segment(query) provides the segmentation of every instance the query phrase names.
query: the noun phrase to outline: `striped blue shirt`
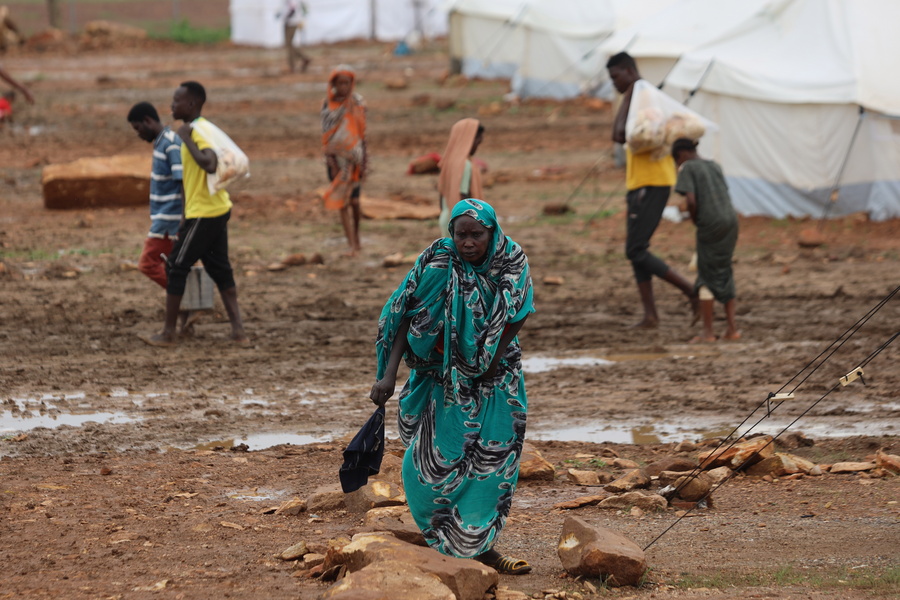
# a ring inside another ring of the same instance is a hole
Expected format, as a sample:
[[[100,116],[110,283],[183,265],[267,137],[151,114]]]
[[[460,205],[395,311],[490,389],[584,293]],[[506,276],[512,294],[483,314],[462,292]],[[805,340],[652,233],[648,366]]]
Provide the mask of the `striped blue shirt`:
[[[178,135],[168,127],[165,127],[153,143],[153,156],[150,187],[150,214],[152,223],[148,237],[164,238],[167,234],[173,240],[176,236],[183,211],[182,179],[183,173],[181,157],[181,149],[182,141]]]

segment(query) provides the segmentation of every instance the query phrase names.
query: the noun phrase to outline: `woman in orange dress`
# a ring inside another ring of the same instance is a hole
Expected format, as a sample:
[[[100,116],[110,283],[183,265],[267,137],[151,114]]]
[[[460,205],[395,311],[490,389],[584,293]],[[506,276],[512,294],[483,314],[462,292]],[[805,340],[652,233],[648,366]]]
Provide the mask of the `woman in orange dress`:
[[[350,247],[348,255],[355,256],[360,250],[359,230],[360,212],[360,186],[366,170],[366,145],[365,141],[366,109],[363,98],[354,91],[356,79],[354,71],[349,66],[340,65],[330,74],[328,93],[322,108],[322,144],[331,183],[324,195],[325,208],[340,211],[342,225]]]

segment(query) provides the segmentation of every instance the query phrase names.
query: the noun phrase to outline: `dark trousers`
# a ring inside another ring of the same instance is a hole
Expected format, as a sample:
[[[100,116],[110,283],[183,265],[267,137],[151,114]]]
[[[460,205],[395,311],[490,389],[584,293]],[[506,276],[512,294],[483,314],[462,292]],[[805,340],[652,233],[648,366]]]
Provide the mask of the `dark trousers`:
[[[626,196],[627,212],[626,256],[631,261],[636,281],[640,283],[651,280],[653,275],[663,277],[669,270],[668,265],[649,251],[650,241],[660,221],[670,193],[670,186],[646,186],[628,192]]]
[[[228,246],[227,223],[230,217],[230,211],[218,217],[206,218],[186,219],[178,234],[178,238],[167,261],[167,272],[168,276],[167,293],[171,295],[183,296],[187,277],[192,267],[198,260],[202,260],[205,269],[221,291],[234,287],[235,283],[228,255]]]

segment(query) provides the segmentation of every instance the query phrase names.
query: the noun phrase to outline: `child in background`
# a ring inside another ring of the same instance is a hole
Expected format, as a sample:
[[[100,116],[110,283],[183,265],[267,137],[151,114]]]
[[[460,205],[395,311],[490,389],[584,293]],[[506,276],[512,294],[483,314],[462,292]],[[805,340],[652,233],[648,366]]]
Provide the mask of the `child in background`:
[[[440,233],[444,237],[449,237],[450,206],[454,206],[458,201],[470,198],[482,198],[481,170],[472,164],[472,158],[483,139],[484,127],[475,118],[466,118],[455,123],[451,129],[449,141],[439,164],[440,169],[439,186],[441,212],[439,218]]]
[[[339,210],[342,225],[350,248],[347,256],[356,256],[361,249],[359,235],[361,182],[365,175],[367,164],[367,157],[365,136],[366,128],[366,108],[363,98],[355,92],[355,72],[348,65],[340,65],[331,74],[328,81],[328,94],[321,111],[322,127],[322,142],[330,185],[323,198],[326,209]]]
[[[678,168],[678,173],[674,191],[685,196],[687,210],[696,226],[697,276],[695,289],[699,296],[699,310],[702,320],[702,333],[690,342],[713,342],[718,339],[713,330],[713,304],[715,299],[724,304],[726,316],[727,329],[723,339],[736,340],[742,337],[735,323],[736,296],[732,262],[738,236],[738,217],[733,207],[721,167],[713,161],[699,158],[696,150],[697,142],[686,138],[680,138],[672,145],[672,156]]]

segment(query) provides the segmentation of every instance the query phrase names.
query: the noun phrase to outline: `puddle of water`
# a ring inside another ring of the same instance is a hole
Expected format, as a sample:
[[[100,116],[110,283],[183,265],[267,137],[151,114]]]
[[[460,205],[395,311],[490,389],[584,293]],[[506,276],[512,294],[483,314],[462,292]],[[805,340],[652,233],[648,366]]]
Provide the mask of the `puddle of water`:
[[[251,451],[261,450],[284,444],[303,445],[328,442],[332,440],[332,435],[321,435],[278,433],[260,433],[237,438],[224,439],[207,442],[193,446],[197,450],[213,450],[219,448],[230,449],[241,444],[246,444]]]
[[[680,442],[728,436],[735,427],[701,420],[692,420],[666,424],[613,424],[597,422],[582,424],[575,427],[551,427],[529,426],[527,437],[538,440],[550,440],[603,443],[650,444]],[[810,438],[839,438],[864,435],[892,435],[900,430],[900,419],[880,419],[876,422],[868,421],[856,423],[836,423],[825,419],[809,418],[795,424],[785,432],[802,432]],[[770,418],[753,428],[752,433],[776,435],[792,422],[792,418]],[[744,427],[736,433],[737,438],[747,433],[748,427]]]
[[[652,361],[665,359],[686,360],[692,360],[698,357],[718,355],[718,352],[701,350],[688,353],[668,352],[664,351],[660,352],[621,354],[610,354],[590,356],[565,357],[555,356],[529,355],[522,359],[523,370],[527,373],[547,372],[564,367],[601,367],[610,366],[618,362],[637,361]]]
[[[130,423],[139,420],[120,412],[97,412],[81,414],[74,414],[57,412],[42,415],[31,412],[24,413],[5,410],[0,413],[0,434],[29,431],[41,427],[53,429],[63,425],[78,427],[90,422],[94,422],[106,424],[111,423]]]
[[[44,393],[31,398],[20,397],[12,398],[15,407],[0,411],[0,434],[7,434],[15,432],[24,432],[39,428],[54,429],[64,425],[79,427],[91,422],[106,424],[111,423],[118,424],[134,422],[140,420],[123,412],[92,411],[70,412],[69,407],[59,408],[60,404],[64,405],[70,401],[87,399],[84,392],[56,393]],[[91,408],[90,404],[80,402],[73,405],[77,408]]]
[[[522,368],[525,373],[530,373],[545,372],[564,367],[608,366],[615,363],[607,359],[592,357],[559,358],[536,356],[530,356],[522,360]]]
[[[703,438],[724,436],[730,433],[731,429],[710,429],[703,431],[687,431],[679,427],[654,425],[611,425],[597,422],[576,427],[556,428],[529,428],[528,432],[526,437],[539,440],[571,441],[582,442],[633,444],[651,444],[677,442],[687,439]]]
[[[275,490],[263,490],[256,489],[252,490],[235,491],[228,494],[228,497],[232,499],[244,501],[259,501],[276,500],[286,495],[288,492]]]

